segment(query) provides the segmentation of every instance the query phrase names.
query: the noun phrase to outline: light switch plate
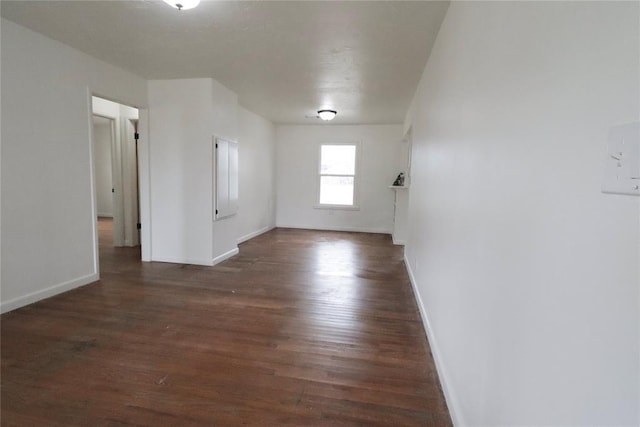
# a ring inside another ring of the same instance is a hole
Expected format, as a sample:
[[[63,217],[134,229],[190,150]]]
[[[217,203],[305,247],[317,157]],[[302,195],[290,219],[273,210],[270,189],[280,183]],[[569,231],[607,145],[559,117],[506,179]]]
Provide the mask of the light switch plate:
[[[640,195],[640,123],[629,123],[612,127],[609,132],[607,157],[605,167],[605,173],[602,188],[602,192],[607,193],[633,195]]]

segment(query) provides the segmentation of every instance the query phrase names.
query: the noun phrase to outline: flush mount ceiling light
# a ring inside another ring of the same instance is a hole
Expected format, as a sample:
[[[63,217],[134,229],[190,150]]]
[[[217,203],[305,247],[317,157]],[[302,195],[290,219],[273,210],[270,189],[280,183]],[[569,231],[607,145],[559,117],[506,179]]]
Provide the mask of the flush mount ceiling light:
[[[337,114],[338,113],[334,110],[322,109],[324,110],[319,110],[317,111],[318,117],[319,117],[323,120],[328,121],[334,119]]]
[[[186,10],[194,8],[200,3],[200,0],[163,0],[164,2],[173,7],[179,10]]]

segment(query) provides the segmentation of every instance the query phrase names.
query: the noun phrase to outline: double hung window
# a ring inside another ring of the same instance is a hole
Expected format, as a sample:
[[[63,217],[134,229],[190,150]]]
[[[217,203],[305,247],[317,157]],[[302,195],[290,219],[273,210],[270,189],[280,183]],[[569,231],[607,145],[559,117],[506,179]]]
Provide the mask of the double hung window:
[[[319,205],[322,207],[355,207],[356,191],[356,174],[357,144],[323,144],[320,148],[319,187]]]

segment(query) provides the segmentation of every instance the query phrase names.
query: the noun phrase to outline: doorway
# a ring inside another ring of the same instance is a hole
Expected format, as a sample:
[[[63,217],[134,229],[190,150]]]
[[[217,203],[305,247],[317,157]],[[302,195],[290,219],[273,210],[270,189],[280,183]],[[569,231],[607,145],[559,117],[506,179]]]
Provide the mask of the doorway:
[[[138,165],[137,128],[139,112],[136,108],[117,103],[106,99],[92,96],[92,110],[94,157],[94,176],[96,188],[96,205],[98,246],[101,254],[106,247],[140,247],[140,235]]]

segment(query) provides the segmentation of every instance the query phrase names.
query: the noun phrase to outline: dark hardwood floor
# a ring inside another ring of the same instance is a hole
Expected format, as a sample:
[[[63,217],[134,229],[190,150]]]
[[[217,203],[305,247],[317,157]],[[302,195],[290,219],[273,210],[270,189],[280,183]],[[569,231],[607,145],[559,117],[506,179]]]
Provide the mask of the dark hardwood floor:
[[[199,425],[214,426],[450,426],[450,420],[403,262],[401,248],[393,245],[388,235],[277,229],[240,245],[240,254],[214,267],[140,262],[139,248],[111,248],[109,223],[100,222],[101,281],[2,315],[1,332],[1,422],[3,426],[109,426],[132,425],[165,426]]]

